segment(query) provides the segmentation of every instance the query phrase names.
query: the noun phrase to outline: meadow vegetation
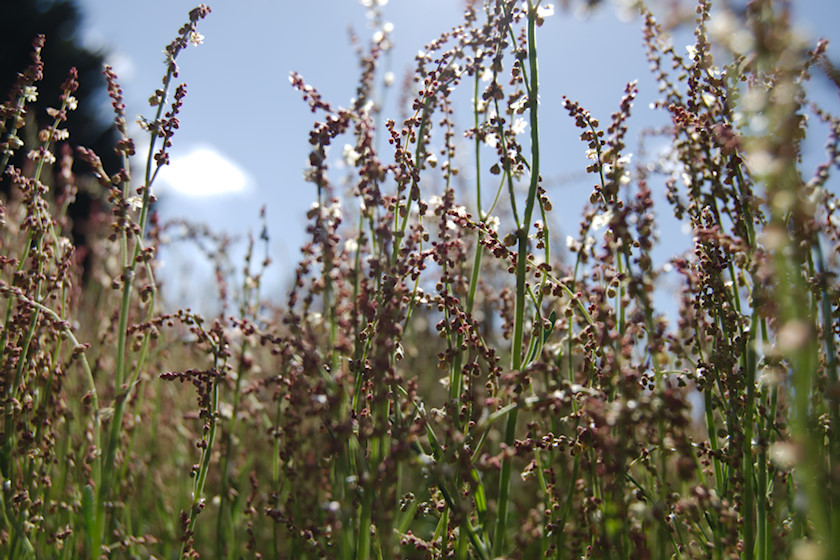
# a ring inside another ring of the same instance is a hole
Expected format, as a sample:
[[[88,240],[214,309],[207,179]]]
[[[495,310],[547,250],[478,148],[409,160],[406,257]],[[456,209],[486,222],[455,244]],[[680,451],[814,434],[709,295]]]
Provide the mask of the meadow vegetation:
[[[178,82],[177,56],[202,38],[197,27],[210,8],[197,7],[166,50],[165,78],[151,97],[144,138],[129,138],[122,92],[112,69],[105,69],[123,168],[104,170],[98,155],[66,138],[78,80],[70,73],[48,128],[31,133],[25,128],[27,106],[39,94],[41,36],[2,110],[2,207],[0,234],[0,395],[3,417],[0,444],[0,549],[6,558],[351,558],[838,559],[840,553],[840,384],[838,378],[840,216],[832,176],[840,161],[840,121],[807,95],[812,73],[836,76],[824,41],[806,45],[794,32],[787,2],[753,0],[740,15],[706,0],[697,1],[693,42],[684,53],[650,9],[634,5],[667,126],[650,131],[668,150],[628,159],[636,84],[615,93],[616,111],[598,119],[582,100],[540,98],[540,27],[553,9],[537,0],[470,2],[462,23],[423,48],[403,88],[398,115],[383,115],[377,101],[386,81],[380,62],[392,39],[377,2],[367,1],[379,28],[370,42],[357,42],[361,72],[355,97],[346,107],[331,103],[296,73],[290,79],[314,114],[306,179],[313,187],[305,242],[285,298],[275,301],[260,289],[274,227],[265,215],[240,265],[224,262],[224,241],[195,225],[185,230],[216,258],[217,314],[163,307],[156,277],[158,251],[176,225],[160,223],[154,210],[154,180],[168,160],[187,88]],[[574,236],[558,240],[551,199],[541,177],[541,139],[556,132],[539,118],[545,104],[563,104],[578,130],[594,186]],[[109,211],[85,247],[75,246],[67,211],[77,193],[94,182],[106,191]],[[691,227],[691,251],[655,260],[659,217],[668,214]],[[804,142],[816,131],[827,131],[823,162],[812,170],[802,163]],[[678,277],[677,314],[661,311],[661,277]],[[712,12],[740,32],[713,37],[708,28]],[[147,162],[132,166],[137,141],[149,146]],[[470,127],[457,128],[453,114],[466,109]],[[655,189],[666,191],[668,205],[653,205]]]

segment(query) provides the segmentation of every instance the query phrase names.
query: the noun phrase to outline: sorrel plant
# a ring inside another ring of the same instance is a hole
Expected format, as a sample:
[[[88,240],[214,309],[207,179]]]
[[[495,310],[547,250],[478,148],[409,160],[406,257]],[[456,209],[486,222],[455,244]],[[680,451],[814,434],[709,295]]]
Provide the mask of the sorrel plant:
[[[737,42],[711,36],[712,1],[699,0],[693,43],[683,56],[650,9],[638,4],[647,55],[669,124],[636,140],[627,136],[638,85],[628,83],[605,127],[580,101],[540,98],[539,29],[552,10],[538,1],[496,0],[468,5],[463,23],[424,47],[402,89],[397,118],[382,115],[383,57],[392,42],[377,1],[370,10],[378,30],[369,44],[357,40],[361,71],[356,96],[346,109],[329,103],[297,73],[290,78],[315,116],[306,178],[315,193],[300,259],[284,301],[272,301],[260,288],[269,253],[269,215],[239,269],[225,258],[230,241],[193,223],[160,224],[153,210],[155,178],[168,159],[187,87],[177,84],[179,52],[201,39],[196,26],[211,10],[200,5],[166,50],[166,75],[151,99],[154,117],[141,121],[149,148],[144,167],[132,170],[133,146],[117,75],[105,68],[125,166],[107,171],[90,149],[69,150],[64,126],[76,104],[74,73],[66,80],[53,125],[25,143],[24,115],[37,92],[44,38],[36,38],[32,60],[3,107],[2,306],[1,549],[10,558],[176,557],[261,558],[796,558],[840,558],[840,458],[837,360],[839,215],[830,177],[840,161],[840,121],[808,96],[811,73],[836,76],[824,41],[808,46],[794,34],[787,3],[755,0],[740,17],[716,6],[742,30]],[[594,185],[576,234],[563,243],[541,171],[541,138],[556,132],[540,118],[541,107],[562,103],[579,131]],[[176,237],[200,246],[214,262],[218,305],[211,316],[163,307],[155,275],[159,246]],[[94,253],[83,281],[66,211],[78,188],[94,188],[91,177],[107,190],[111,218],[87,249]],[[656,256],[659,216],[669,212],[693,232],[690,250],[664,260]],[[827,129],[824,162],[811,170],[802,162],[807,138]],[[667,150],[630,161],[627,147],[652,137]],[[93,173],[74,175],[73,157],[83,158]],[[675,295],[660,287],[669,274],[681,284]],[[467,111],[470,127],[458,129],[454,114]],[[327,150],[343,144],[343,168]],[[24,166],[9,165],[15,153],[29,154]],[[654,205],[655,190],[664,191],[668,204]]]

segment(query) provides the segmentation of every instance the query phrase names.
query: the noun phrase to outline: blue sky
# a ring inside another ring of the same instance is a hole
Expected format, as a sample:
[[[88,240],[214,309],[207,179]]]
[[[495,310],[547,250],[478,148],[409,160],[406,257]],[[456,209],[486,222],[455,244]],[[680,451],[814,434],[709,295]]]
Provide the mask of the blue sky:
[[[289,71],[297,71],[333,105],[348,105],[357,83],[358,65],[346,31],[351,24],[364,41],[373,35],[363,7],[355,0],[220,0],[208,2],[213,11],[200,25],[205,44],[187,50],[179,59],[182,80],[189,85],[169,169],[158,186],[162,217],[183,217],[206,222],[214,228],[240,234],[256,227],[260,206],[267,205],[277,287],[295,264],[304,233],[305,213],[315,195],[313,187],[302,180],[308,152],[307,135],[315,118],[288,83]],[[657,93],[641,45],[640,20],[627,21],[609,1],[599,15],[585,20],[559,9],[539,31],[543,172],[563,230],[574,234],[580,210],[591,191],[592,180],[581,173],[587,163],[576,131],[562,107],[561,94],[579,101],[604,123],[616,109],[626,83],[638,78],[640,93],[634,109],[633,131],[663,120],[647,108]],[[80,0],[85,17],[84,40],[89,46],[107,48],[126,94],[129,116],[151,115],[146,100],[159,84],[164,67],[162,51],[196,3],[192,0]],[[392,0],[383,9],[385,19],[394,25],[390,67],[399,82],[420,48],[461,21],[461,0]],[[795,2],[803,28],[811,37],[827,36],[839,39],[840,3],[835,0],[800,0]],[[690,37],[676,37],[675,44],[690,42]],[[830,49],[836,61],[840,41]]]

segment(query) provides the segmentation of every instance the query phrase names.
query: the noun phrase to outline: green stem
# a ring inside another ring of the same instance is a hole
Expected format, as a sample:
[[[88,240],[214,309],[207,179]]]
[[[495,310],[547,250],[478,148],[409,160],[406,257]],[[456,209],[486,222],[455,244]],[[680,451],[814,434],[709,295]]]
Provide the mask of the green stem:
[[[538,100],[538,75],[535,28],[536,16],[536,7],[528,0],[528,41],[531,85],[529,95],[531,134],[531,178],[522,226],[517,230],[518,242],[518,250],[516,264],[516,301],[512,347],[512,371],[519,371],[522,367],[522,350],[526,297],[526,265],[528,250],[528,235],[539,182],[540,161],[539,155]],[[505,457],[502,464],[499,483],[498,506],[494,539],[493,556],[501,556],[505,547],[511,472],[512,466],[510,457]],[[505,430],[504,443],[509,449],[513,446],[519,409],[513,409],[508,417]]]

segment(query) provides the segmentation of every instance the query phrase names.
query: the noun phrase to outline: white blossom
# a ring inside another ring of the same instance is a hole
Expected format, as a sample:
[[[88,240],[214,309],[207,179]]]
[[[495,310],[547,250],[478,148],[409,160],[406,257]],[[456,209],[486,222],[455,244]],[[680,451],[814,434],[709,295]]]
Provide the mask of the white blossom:
[[[437,195],[432,195],[426,203],[428,208],[428,212],[432,213],[441,206],[443,202],[441,197]]]
[[[597,231],[607,226],[611,222],[613,215],[613,211],[609,210],[605,212],[597,215],[593,217],[591,226],[592,230]]]
[[[349,167],[354,167],[361,156],[350,144],[345,144],[342,154],[344,160]]]
[[[38,94],[36,86],[30,86],[32,85],[23,87],[23,96],[26,102],[33,102],[37,101]]]
[[[694,45],[686,45],[685,49],[689,57],[693,60],[698,56],[698,52],[696,46]]]
[[[521,113],[525,108],[528,101],[528,96],[523,94],[520,98],[510,105],[511,110],[517,113]]]
[[[143,205],[143,200],[141,196],[136,195],[128,198],[126,201],[131,209],[136,211],[141,209]]]

